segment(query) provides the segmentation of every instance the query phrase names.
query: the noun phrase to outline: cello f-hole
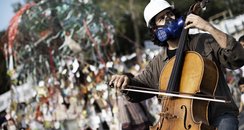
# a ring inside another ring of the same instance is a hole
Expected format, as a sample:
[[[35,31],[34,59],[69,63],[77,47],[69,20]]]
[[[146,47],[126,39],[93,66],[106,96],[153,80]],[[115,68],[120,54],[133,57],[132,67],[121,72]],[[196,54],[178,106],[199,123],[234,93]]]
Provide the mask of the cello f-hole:
[[[184,104],[183,106],[182,104],[181,109],[184,109],[185,113],[184,111],[185,115],[184,113],[184,127],[186,130],[190,130],[191,126],[189,123],[188,127],[188,129],[186,124],[187,114],[187,108]]]

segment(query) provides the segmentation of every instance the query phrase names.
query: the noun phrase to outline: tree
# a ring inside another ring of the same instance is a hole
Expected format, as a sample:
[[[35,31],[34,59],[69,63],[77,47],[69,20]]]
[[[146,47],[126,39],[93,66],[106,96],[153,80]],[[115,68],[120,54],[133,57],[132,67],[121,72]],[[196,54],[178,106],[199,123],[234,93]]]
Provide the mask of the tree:
[[[126,50],[131,49],[132,45],[134,49],[132,51],[126,53],[130,53],[135,52],[137,53],[137,59],[139,64],[142,61],[141,56],[143,45],[142,43],[143,39],[142,37],[145,32],[145,23],[143,17],[143,10],[147,2],[148,1],[138,1],[132,0],[126,1],[114,0],[110,0],[109,2],[107,0],[103,1],[95,1],[96,4],[99,4],[100,7],[108,12],[110,17],[113,18],[114,23],[116,30],[116,35],[119,40],[117,42],[119,45],[126,46],[125,44],[127,44],[129,48],[124,49]],[[120,50],[121,52],[121,47]]]

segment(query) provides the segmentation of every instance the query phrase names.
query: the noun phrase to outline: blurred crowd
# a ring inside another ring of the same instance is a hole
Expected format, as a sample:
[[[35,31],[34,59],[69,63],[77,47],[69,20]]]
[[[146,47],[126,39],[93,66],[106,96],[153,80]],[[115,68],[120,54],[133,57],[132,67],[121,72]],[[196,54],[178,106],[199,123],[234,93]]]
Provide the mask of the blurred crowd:
[[[34,96],[27,100],[20,102],[18,94],[13,92],[13,96],[9,107],[1,113],[1,117],[0,121],[2,130],[20,130],[18,129],[29,130],[96,130],[94,129],[105,130],[109,129],[113,130],[117,130],[122,128],[129,129],[135,125],[139,128],[144,127],[158,118],[156,113],[160,112],[160,106],[156,97],[141,103],[132,103],[127,101],[120,92],[115,89],[108,86],[107,81],[111,75],[111,74],[129,72],[134,75],[139,72],[150,58],[161,50],[152,51],[146,50],[143,56],[143,64],[138,64],[135,59],[135,54],[119,57],[114,57],[113,61],[107,62],[105,66],[96,67],[88,64],[86,66],[82,66],[79,81],[86,80],[80,86],[76,86],[73,82],[75,77],[73,73],[68,72],[59,80],[49,78],[43,81],[40,81],[36,87]]]

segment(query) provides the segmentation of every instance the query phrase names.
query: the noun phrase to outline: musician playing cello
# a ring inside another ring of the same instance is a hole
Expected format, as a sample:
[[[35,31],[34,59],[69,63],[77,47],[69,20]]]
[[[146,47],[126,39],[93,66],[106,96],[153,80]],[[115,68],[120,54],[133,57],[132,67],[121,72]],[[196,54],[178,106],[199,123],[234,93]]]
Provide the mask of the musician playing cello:
[[[125,75],[113,75],[108,85],[112,85],[117,88],[122,89],[128,88],[130,86],[138,86],[148,88],[159,89],[159,78],[162,70],[167,62],[175,55],[178,45],[180,35],[183,28],[187,29],[192,28],[196,28],[204,31],[209,33],[189,34],[187,37],[186,50],[191,51],[197,51],[201,56],[210,60],[214,62],[217,66],[219,73],[219,77],[216,90],[214,95],[226,97],[226,99],[230,100],[230,103],[210,102],[208,109],[208,114],[209,124],[219,130],[238,130],[238,109],[234,102],[232,98],[223,73],[220,68],[236,69],[242,67],[244,64],[244,51],[242,46],[232,36],[228,35],[214,27],[208,22],[203,19],[199,16],[194,14],[188,14],[185,20],[175,12],[175,10],[167,1],[163,0],[151,0],[145,8],[144,11],[144,17],[147,27],[151,30],[153,42],[157,45],[162,46],[164,50],[159,54],[153,58],[141,73],[132,78]],[[129,91],[122,91],[130,102],[138,102],[146,99],[156,95]],[[160,35],[160,33],[164,33],[164,35]],[[165,28],[169,28],[165,30]]]

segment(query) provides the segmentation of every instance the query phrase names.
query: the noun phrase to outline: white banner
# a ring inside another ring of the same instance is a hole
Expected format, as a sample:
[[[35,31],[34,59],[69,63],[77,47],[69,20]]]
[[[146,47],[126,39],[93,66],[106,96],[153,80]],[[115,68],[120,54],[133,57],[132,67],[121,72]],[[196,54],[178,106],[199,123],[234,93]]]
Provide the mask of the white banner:
[[[24,84],[20,86],[15,87],[16,91],[17,90],[15,94],[15,95],[17,102],[22,103],[20,102],[24,102],[30,99],[36,95],[36,92],[33,88],[33,84],[31,83],[28,83]]]

